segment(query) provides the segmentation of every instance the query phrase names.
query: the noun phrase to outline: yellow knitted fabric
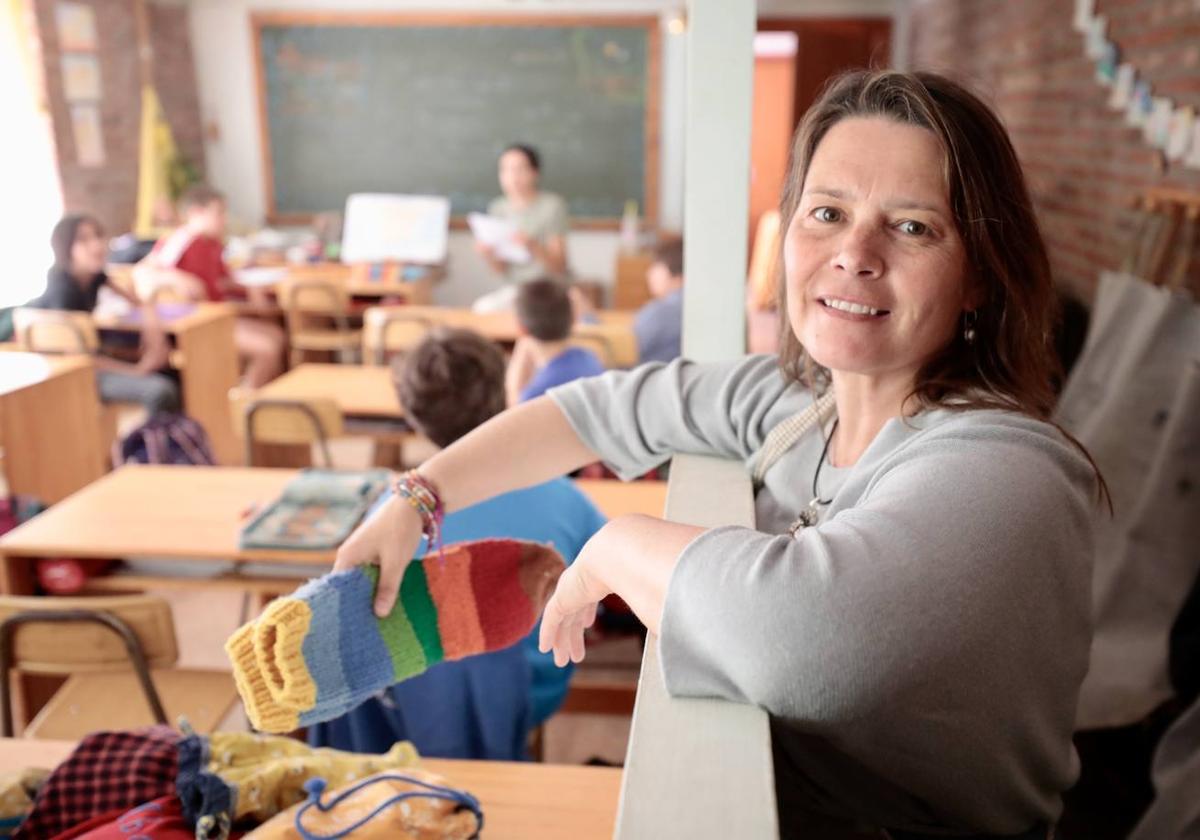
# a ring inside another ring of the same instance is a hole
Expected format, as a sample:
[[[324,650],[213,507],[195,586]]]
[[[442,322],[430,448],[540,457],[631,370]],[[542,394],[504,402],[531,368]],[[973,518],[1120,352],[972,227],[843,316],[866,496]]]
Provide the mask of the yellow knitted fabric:
[[[303,657],[303,643],[312,621],[312,611],[307,603],[294,598],[278,598],[270,604],[256,623],[254,635],[254,651],[260,672],[268,681],[268,689],[277,706],[286,709],[307,710],[316,703],[317,687]]]
[[[249,720],[256,729],[275,732],[289,732],[299,728],[298,711],[282,708],[273,700],[265,678],[259,668],[254,643],[256,624],[250,623],[238,629],[225,644],[226,652],[234,666],[233,671],[236,686],[243,700]]]
[[[414,767],[420,759],[414,747],[407,741],[398,742],[384,755],[354,754],[326,748],[314,748],[289,737],[234,732],[213,734],[209,739],[209,763],[206,769],[236,788],[233,820],[249,816],[260,822],[306,798],[304,783],[311,778],[322,777],[332,786],[339,786],[365,777],[381,770]]]

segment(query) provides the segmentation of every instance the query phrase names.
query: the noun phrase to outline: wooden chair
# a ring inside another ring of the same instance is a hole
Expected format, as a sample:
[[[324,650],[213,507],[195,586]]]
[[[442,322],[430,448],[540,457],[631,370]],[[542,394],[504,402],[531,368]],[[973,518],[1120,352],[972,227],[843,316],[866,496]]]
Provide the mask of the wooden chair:
[[[75,740],[96,729],[129,729],[155,722],[171,723],[182,714],[197,732],[213,732],[238,697],[231,674],[221,671],[172,668],[178,657],[174,624],[168,602],[146,594],[97,597],[26,597],[0,596],[0,735],[11,737],[14,731],[11,669],[30,674],[66,676],[67,680],[23,730],[23,737]]]
[[[390,354],[411,352],[435,325],[428,317],[411,315],[391,308],[370,307],[363,314],[363,362],[378,365],[386,364]]]
[[[330,278],[304,277],[285,281],[278,286],[278,298],[284,314],[293,366],[300,364],[306,352],[334,353],[342,362],[355,360],[362,343],[361,330],[353,329],[350,324],[350,297],[344,285]]]
[[[21,349],[31,352],[58,354],[94,354],[100,349],[99,334],[89,313],[44,309],[29,307],[20,307],[13,311],[13,322],[15,338]]]
[[[231,405],[234,415],[234,426],[242,436],[245,448],[245,463],[249,466],[256,466],[256,456],[262,444],[293,447],[319,445],[326,468],[334,468],[328,444],[329,438],[343,435],[344,423],[342,412],[333,399],[293,400],[256,398],[251,395],[244,398],[234,398]]]
[[[586,325],[577,325],[573,330],[569,340],[570,345],[589,350],[596,355],[605,368],[611,368],[615,366],[615,354],[611,343],[608,337],[592,330]]]

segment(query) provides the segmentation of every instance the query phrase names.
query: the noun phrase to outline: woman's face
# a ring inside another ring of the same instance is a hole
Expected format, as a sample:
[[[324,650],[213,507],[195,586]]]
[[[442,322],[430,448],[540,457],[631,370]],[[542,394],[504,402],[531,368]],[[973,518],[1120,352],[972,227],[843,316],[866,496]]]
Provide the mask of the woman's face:
[[[968,280],[965,250],[954,223],[943,168],[944,155],[935,136],[928,130],[879,117],[855,117],[837,122],[819,143],[811,161],[798,207],[785,234],[784,253],[788,317],[796,337],[817,363],[831,370],[911,383],[922,365],[953,339],[965,310],[976,308]]]
[[[524,153],[515,149],[504,152],[499,159],[498,173],[500,186],[505,196],[528,196],[537,192],[538,173]]]
[[[105,268],[108,250],[107,243],[98,227],[92,222],[84,221],[78,225],[71,248],[71,273],[80,276],[91,276],[102,272]]]

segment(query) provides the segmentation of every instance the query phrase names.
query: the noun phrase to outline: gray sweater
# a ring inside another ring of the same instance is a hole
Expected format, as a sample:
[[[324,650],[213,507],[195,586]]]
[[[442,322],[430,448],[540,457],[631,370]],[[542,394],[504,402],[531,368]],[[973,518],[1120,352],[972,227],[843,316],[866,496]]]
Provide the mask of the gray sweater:
[[[1053,426],[1014,412],[938,410],[887,423],[854,467],[821,469],[819,494],[832,499],[820,524],[789,539],[786,526],[812,498],[811,485],[824,440],[814,428],[769,470],[756,500],[758,530],[725,526],[705,532],[683,550],[668,586],[659,643],[666,686],[675,695],[715,697],[759,705],[771,715],[781,822],[786,837],[799,811],[816,811],[898,829],[1014,833],[1056,818],[1079,767],[1071,739],[1079,687],[1087,668],[1091,631],[1089,592],[1094,478],[1088,462]],[[770,429],[811,402],[809,391],[784,381],[773,357],[758,356],[704,366],[682,360],[579,381],[549,392],[585,443],[627,480],[679,453],[711,454],[743,460],[749,468]]]

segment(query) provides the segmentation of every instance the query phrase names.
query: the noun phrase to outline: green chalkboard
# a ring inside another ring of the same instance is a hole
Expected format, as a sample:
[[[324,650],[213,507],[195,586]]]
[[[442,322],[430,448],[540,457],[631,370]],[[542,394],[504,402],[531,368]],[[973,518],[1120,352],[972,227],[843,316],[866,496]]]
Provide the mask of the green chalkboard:
[[[448,195],[455,215],[482,209],[499,193],[495,166],[498,152],[510,142],[529,142],[542,153],[542,187],[566,198],[575,219],[616,219],[630,198],[652,219],[656,196],[658,48],[657,23],[653,18],[467,19],[263,14],[254,17],[269,215],[278,220],[343,208],[347,196],[358,191]]]

